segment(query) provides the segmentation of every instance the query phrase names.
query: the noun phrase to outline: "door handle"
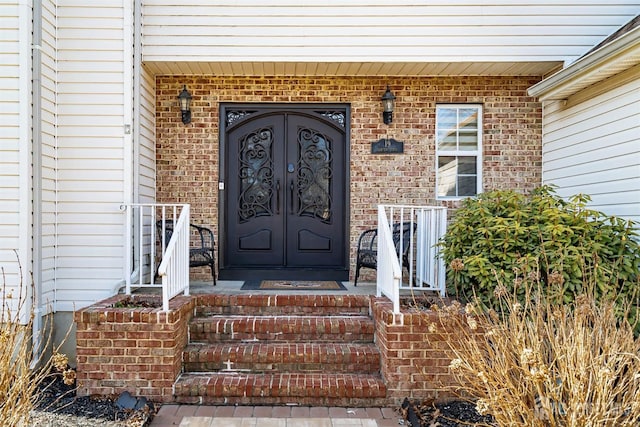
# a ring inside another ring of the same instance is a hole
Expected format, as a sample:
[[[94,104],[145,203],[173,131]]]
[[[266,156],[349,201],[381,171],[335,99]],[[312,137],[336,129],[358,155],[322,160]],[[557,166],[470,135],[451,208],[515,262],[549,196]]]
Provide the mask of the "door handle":
[[[279,215],[280,213],[280,192],[281,188],[280,184],[280,180],[277,180],[276,183],[276,215]]]
[[[294,212],[294,183],[293,178],[290,182],[290,213],[293,214]]]

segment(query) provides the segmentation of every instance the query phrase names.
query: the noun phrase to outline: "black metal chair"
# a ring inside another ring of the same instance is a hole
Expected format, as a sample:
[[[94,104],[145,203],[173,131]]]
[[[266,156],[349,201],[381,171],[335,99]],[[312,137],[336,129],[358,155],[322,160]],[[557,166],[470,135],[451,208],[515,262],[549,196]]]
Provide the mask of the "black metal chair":
[[[373,269],[377,269],[377,245],[378,229],[370,229],[363,232],[360,236],[358,242],[355,279],[354,286],[357,286],[357,282],[360,274],[360,269],[364,267]],[[402,252],[403,267],[409,267],[408,254],[410,243],[411,233],[415,231],[416,227],[414,223],[410,222],[404,223],[395,223],[392,228],[392,235],[396,252],[398,255],[402,247]]]
[[[194,267],[209,266],[211,270],[213,285],[216,286],[215,258],[214,251],[214,236],[211,229],[198,225],[190,224],[191,233],[189,255],[189,267]],[[165,220],[164,224],[165,238],[165,246],[170,241],[174,228],[173,220]],[[156,224],[158,232],[158,236],[162,236],[162,230],[163,224],[160,219]]]

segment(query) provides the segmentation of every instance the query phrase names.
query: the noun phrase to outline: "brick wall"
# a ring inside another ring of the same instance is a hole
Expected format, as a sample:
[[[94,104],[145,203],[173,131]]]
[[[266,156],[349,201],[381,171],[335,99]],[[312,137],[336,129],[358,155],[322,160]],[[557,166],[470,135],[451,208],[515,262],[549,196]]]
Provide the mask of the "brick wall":
[[[144,396],[155,402],[171,402],[174,398],[172,388],[182,369],[182,351],[187,343],[187,327],[198,302],[196,297],[176,297],[171,302],[170,312],[164,313],[157,308],[114,308],[115,304],[127,297],[118,295],[76,312],[77,332],[77,369],[78,391],[79,396],[118,394],[126,390],[135,395]],[[394,316],[391,302],[386,298],[371,297],[371,309],[375,323],[375,342],[380,352],[380,371],[387,388],[387,397],[379,400],[380,404],[399,405],[406,397],[418,400],[426,399],[449,400],[455,396],[451,391],[457,384],[448,367],[452,358],[449,348],[450,343],[464,336],[442,326],[430,331],[429,324],[440,324],[434,312],[403,309],[403,314]],[[199,303],[204,305],[197,310],[212,311],[206,304],[217,298],[230,298],[227,296],[202,296]]]
[[[429,324],[441,324],[434,312],[416,310],[406,311],[394,317],[392,303],[386,298],[374,298],[372,301],[373,313],[376,324],[376,343],[381,354],[381,373],[387,385],[387,398],[390,404],[399,405],[406,398],[421,400],[425,399],[448,400],[455,397],[451,389],[458,384],[447,368],[453,358],[449,348],[450,342],[461,337],[453,330],[449,331],[441,327],[434,331],[430,331]]]
[[[376,206],[381,203],[388,204],[447,205],[455,208],[455,203],[435,202],[435,108],[437,103],[479,103],[483,105],[483,189],[508,188],[527,191],[541,184],[541,104],[526,94],[527,88],[538,82],[539,78],[525,77],[225,77],[197,76],[158,76],[157,81],[156,117],[157,137],[157,202],[191,203],[193,222],[212,226],[218,236],[218,201],[219,147],[218,118],[220,102],[343,103],[351,105],[350,200],[350,241],[352,278],[357,240],[361,231],[376,223]],[[405,152],[398,155],[370,155],[370,144],[383,136],[404,141]],[[397,98],[393,122],[387,126],[382,123],[380,99],[388,84]],[[183,126],[177,102],[177,96],[184,84],[192,94],[192,123]],[[201,278],[207,280],[206,270],[201,271]]]
[[[182,368],[182,352],[187,343],[187,328],[195,305],[194,300],[188,297],[180,296],[173,298],[170,303],[170,311],[165,313],[159,308],[117,308],[113,306],[126,298],[126,295],[117,295],[75,313],[77,350],[77,392],[79,396],[118,394],[126,390],[134,395],[146,397],[155,402],[172,401],[172,389],[174,382]]]

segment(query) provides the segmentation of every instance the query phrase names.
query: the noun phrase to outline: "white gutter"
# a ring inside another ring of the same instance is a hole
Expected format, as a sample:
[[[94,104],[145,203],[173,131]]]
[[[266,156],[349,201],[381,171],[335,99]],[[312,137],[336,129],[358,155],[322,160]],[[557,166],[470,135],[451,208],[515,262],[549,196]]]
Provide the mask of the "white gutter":
[[[640,63],[640,27],[637,27],[602,47],[579,59],[567,67],[528,89],[528,95],[538,97],[540,101],[564,99],[589,85],[621,72],[635,65]]]
[[[132,23],[133,27],[132,31],[133,35],[133,62],[131,67],[133,74],[133,112],[133,137],[132,141],[133,147],[132,159],[133,163],[132,167],[133,171],[132,183],[133,187],[133,203],[141,203],[140,196],[140,84],[140,78],[142,71],[142,0],[134,0],[133,5],[133,19]]]
[[[33,290],[33,308],[34,315],[32,327],[32,345],[33,363],[38,363],[43,352],[42,325],[43,308],[42,297],[42,175],[42,168],[41,107],[41,75],[42,55],[41,51],[42,39],[42,6],[40,1],[35,1],[33,5],[32,16],[32,42],[31,46],[32,64],[32,93],[31,97],[32,109],[32,184],[33,188],[32,199],[32,218],[33,224],[32,245],[32,252],[33,262],[32,266]]]
[[[133,195],[133,136],[133,99],[134,95],[133,90],[133,34],[134,29],[133,14],[134,12],[130,0],[123,0],[123,52],[124,56],[123,65],[123,117],[124,173],[124,203],[131,203]]]
[[[141,128],[140,119],[141,115],[140,108],[141,103],[140,99],[141,73],[142,55],[141,51],[142,37],[142,9],[141,0],[134,0],[132,30],[133,36],[133,61],[132,65],[133,79],[133,103],[132,107],[133,123],[133,133],[132,137],[133,149],[133,175],[132,179],[133,191],[133,203],[140,203],[140,134]]]
[[[133,100],[134,95],[133,88],[133,49],[134,37],[132,33],[135,29],[134,24],[134,12],[135,6],[132,5],[130,0],[122,0],[123,12],[123,43],[122,47],[124,56],[123,65],[123,150],[124,154],[123,163],[123,204],[127,206],[133,202],[134,198],[134,145],[132,133],[134,133]],[[131,240],[127,238],[130,231],[127,219],[131,212],[125,211],[125,217],[123,221],[123,258],[128,252],[127,247],[131,245]],[[123,267],[123,277],[131,273],[130,260],[124,258]],[[114,285],[114,289],[120,286],[120,282]]]
[[[31,277],[30,273],[32,268],[32,197],[31,188],[32,184],[31,175],[32,150],[31,143],[31,74],[32,64],[31,43],[32,37],[31,20],[33,19],[31,7],[27,2],[19,2],[18,17],[18,112],[17,132],[18,148],[18,211],[19,215],[17,253],[16,265],[15,269],[17,278],[16,286],[21,286],[20,294],[25,295],[29,298],[22,311],[18,313],[21,324],[25,324],[29,321],[31,305]]]

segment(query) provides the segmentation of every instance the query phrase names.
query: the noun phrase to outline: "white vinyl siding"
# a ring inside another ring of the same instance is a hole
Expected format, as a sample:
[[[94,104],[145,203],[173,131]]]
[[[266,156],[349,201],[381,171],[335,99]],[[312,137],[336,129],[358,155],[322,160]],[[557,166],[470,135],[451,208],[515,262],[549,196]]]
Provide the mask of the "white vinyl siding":
[[[4,266],[10,280],[15,283],[16,275],[18,266],[13,251],[18,249],[19,228],[19,209],[20,189],[19,176],[20,170],[19,157],[20,141],[19,137],[20,111],[20,74],[19,63],[20,57],[18,40],[19,36],[19,26],[18,5],[14,4],[5,4],[0,7],[2,30],[0,34],[0,91],[2,95],[0,99],[0,183],[0,232],[2,237],[0,241],[0,265]]]
[[[119,207],[124,200],[125,148],[124,123],[130,123],[130,112],[125,110],[127,91],[126,67],[131,65],[125,49],[126,31],[131,32],[131,28],[124,30],[125,14],[122,0],[104,0],[98,3],[70,1],[59,1],[58,6],[58,99],[58,177],[56,286],[57,310],[69,311],[83,307],[113,294],[122,278],[123,252],[123,214]]]
[[[57,177],[56,122],[56,85],[57,77],[56,50],[57,44],[56,40],[55,5],[53,0],[43,0],[42,8],[41,75],[41,150],[42,155],[41,188],[42,199],[41,214],[41,243],[42,247],[41,258],[42,267],[41,276],[41,286],[42,300],[45,310],[49,311],[54,309],[55,295],[55,276],[57,193],[56,181]]]
[[[619,76],[590,88],[569,99],[564,106],[562,101],[545,103],[543,147],[543,183],[557,185],[559,195],[565,198],[582,192],[592,197],[591,207],[609,214],[640,221],[640,78],[640,65]]]
[[[0,284],[6,285],[8,290],[14,289],[21,283],[30,284],[31,261],[30,242],[31,206],[30,195],[31,181],[29,171],[31,148],[30,144],[31,68],[30,56],[31,52],[31,29],[29,25],[31,17],[31,8],[24,2],[14,1],[0,4],[0,90],[0,265],[4,270],[4,276],[0,280]]]
[[[436,198],[441,199],[457,199],[477,195],[482,189],[482,109],[481,105],[465,104],[441,104],[436,107]]]
[[[178,62],[182,61],[205,62],[227,61],[324,62],[482,62],[557,61],[576,59],[637,14],[640,9],[639,1],[627,0],[613,3],[571,0],[561,2],[510,0],[488,2],[483,0],[425,2],[420,0],[398,2],[389,0],[315,0],[301,2],[297,0],[257,0],[225,1],[195,0],[187,3],[168,0],[145,0],[143,7],[143,57],[145,61]]]
[[[156,172],[155,163],[155,155],[156,143],[155,136],[155,78],[143,67],[141,70],[140,107],[139,164],[139,194],[141,203],[150,203],[155,202],[155,176]]]

